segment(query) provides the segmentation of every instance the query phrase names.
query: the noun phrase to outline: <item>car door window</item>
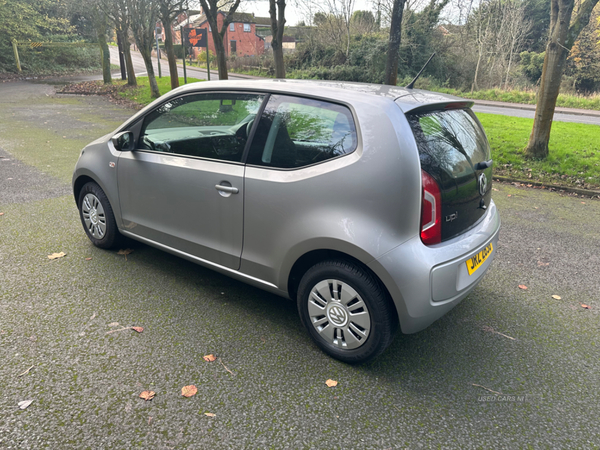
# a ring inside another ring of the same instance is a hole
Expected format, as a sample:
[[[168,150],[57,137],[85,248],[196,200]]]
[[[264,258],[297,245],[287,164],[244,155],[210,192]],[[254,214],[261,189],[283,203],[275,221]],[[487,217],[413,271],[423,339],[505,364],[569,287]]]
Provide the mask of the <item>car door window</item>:
[[[352,114],[347,107],[325,101],[280,95],[271,95],[254,136],[247,163],[262,166],[287,169],[304,167],[353,152],[357,146],[357,134]]]
[[[138,144],[139,149],[203,158],[240,162],[242,157],[255,116],[264,98],[264,95],[250,94],[212,93],[210,94],[196,94],[179,97],[169,100],[147,115],[144,120]]]

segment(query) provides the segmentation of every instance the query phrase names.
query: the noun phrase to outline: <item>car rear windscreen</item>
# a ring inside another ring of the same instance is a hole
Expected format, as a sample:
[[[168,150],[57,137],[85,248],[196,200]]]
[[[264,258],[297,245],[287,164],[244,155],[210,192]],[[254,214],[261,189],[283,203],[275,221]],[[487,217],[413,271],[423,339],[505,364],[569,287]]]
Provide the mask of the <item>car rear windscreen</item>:
[[[442,240],[446,240],[470,228],[483,216],[491,198],[492,167],[477,165],[491,160],[489,143],[478,120],[470,109],[450,109],[429,111],[409,115],[408,118],[416,140],[420,156],[421,167],[437,181],[442,195]]]

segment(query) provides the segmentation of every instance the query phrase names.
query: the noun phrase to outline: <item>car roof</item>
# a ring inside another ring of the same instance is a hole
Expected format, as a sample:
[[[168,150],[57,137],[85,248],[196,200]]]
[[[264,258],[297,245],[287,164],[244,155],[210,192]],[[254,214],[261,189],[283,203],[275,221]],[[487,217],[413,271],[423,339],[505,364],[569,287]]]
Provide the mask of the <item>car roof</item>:
[[[423,110],[442,108],[452,104],[462,107],[470,107],[474,103],[459,97],[417,89],[408,89],[401,87],[378,84],[338,81],[279,79],[245,79],[243,80],[222,80],[197,82],[184,85],[169,92],[140,110],[115,131],[123,131],[151,109],[177,95],[214,90],[227,90],[258,91],[284,94],[301,95],[353,104],[361,102],[374,103],[375,100],[384,102],[394,102],[405,113]]]
[[[192,83],[177,89],[177,94],[189,91],[195,91],[199,89],[242,89],[263,90],[269,92],[287,93],[299,95],[308,95],[352,102],[352,99],[361,99],[365,101],[373,101],[373,97],[384,98],[394,101],[405,112],[424,107],[439,104],[446,104],[466,101],[460,97],[417,89],[409,89],[402,87],[378,84],[338,81],[283,79],[248,79],[244,80],[224,80]],[[473,102],[468,102],[467,106],[471,106]]]

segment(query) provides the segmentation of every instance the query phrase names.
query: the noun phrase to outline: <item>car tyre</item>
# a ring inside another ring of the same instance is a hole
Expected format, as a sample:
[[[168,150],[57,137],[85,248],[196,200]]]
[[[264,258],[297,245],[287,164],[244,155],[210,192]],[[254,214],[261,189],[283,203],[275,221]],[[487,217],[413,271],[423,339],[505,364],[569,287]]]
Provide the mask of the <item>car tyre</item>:
[[[302,322],[317,345],[330,356],[347,363],[355,364],[367,362],[379,355],[391,344],[398,325],[397,313],[388,294],[374,275],[353,262],[340,260],[329,260],[317,264],[310,268],[301,279],[298,290],[297,302],[299,314]]]
[[[105,249],[116,247],[122,238],[118,230],[111,205],[106,195],[99,185],[94,182],[88,182],[82,188],[79,194],[78,203],[78,207],[82,224],[87,235],[91,242],[97,247]]]

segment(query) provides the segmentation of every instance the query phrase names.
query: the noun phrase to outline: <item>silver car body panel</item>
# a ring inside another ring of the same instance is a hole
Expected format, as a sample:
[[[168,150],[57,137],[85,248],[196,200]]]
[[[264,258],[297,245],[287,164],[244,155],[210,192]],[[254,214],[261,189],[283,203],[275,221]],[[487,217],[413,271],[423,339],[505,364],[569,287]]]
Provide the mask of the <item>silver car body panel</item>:
[[[178,249],[186,249],[187,253],[232,269],[239,269],[242,250],[243,225],[244,165],[184,157],[146,150],[121,153],[117,169],[122,227],[135,235]],[[225,185],[239,189],[237,194],[225,193],[215,187]]]
[[[424,328],[451,309],[475,287],[493,260],[500,222],[496,207],[492,204],[481,221],[465,234],[438,245],[424,246],[419,237],[421,206],[421,169],[416,143],[405,113],[423,106],[465,101],[457,97],[379,85],[337,82],[309,82],[293,80],[246,80],[196,83],[178,88],[150,104],[112,133],[95,141],[83,150],[73,176],[74,187],[80,185],[80,176],[89,177],[100,185],[111,203],[119,229],[124,234],[279,295],[288,296],[291,269],[301,256],[316,250],[332,250],[349,255],[370,268],[384,284],[394,301],[403,333],[412,333]],[[282,170],[143,151],[118,152],[109,139],[116,132],[129,130],[150,110],[176,96],[190,92],[236,91],[296,95],[340,103],[349,107],[354,117],[358,134],[358,147],[353,153],[300,169]],[[470,278],[460,271],[465,261],[490,242],[494,244],[494,252]],[[214,187],[224,180],[239,188],[239,194],[223,197]],[[168,167],[170,182],[158,181],[155,164]],[[190,214],[178,212],[176,206],[182,204],[194,207]],[[212,230],[203,235],[193,226],[194,222]],[[206,208],[215,216],[209,221],[198,208]],[[174,230],[175,223],[185,225],[181,231]]]

